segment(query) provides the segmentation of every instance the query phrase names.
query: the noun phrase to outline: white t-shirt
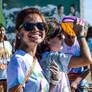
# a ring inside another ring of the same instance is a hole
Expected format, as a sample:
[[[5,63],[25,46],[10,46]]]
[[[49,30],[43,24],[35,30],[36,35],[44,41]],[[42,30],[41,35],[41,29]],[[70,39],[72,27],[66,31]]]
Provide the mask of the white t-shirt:
[[[63,47],[61,51],[59,52],[66,54],[72,55],[75,56],[73,55],[79,56],[80,52],[80,49],[79,44],[77,40],[75,40],[75,43],[71,46],[66,45],[65,41],[64,43],[63,41]]]
[[[62,21],[62,20],[65,16],[63,13],[62,16],[60,16],[57,14],[53,15],[53,17],[55,17],[59,23],[60,25]]]
[[[76,10],[75,15],[76,17],[80,17],[80,15]],[[73,13],[70,13],[69,16],[75,16],[71,14]]]
[[[7,74],[7,79],[8,89],[13,87],[17,85],[23,84],[24,79],[32,66],[32,62],[34,61],[33,57],[29,54],[21,50],[17,50],[19,51],[16,51],[14,55],[13,55],[9,64],[8,63]],[[43,72],[37,60],[37,58],[35,64],[35,65],[32,73],[29,78],[28,78],[26,82],[23,86],[23,92],[48,92],[49,88],[49,84],[43,75]]]

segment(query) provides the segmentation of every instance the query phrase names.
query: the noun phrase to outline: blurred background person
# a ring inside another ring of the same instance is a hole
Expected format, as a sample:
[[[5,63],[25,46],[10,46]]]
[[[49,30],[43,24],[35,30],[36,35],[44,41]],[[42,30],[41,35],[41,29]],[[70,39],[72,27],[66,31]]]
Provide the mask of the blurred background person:
[[[70,14],[68,15],[73,16],[80,17],[80,15],[78,11],[77,10],[76,6],[73,4],[71,4],[70,7]]]
[[[60,25],[62,20],[65,16],[64,11],[64,6],[61,4],[57,6],[57,14],[53,15],[53,17],[55,17],[58,21]]]
[[[6,74],[7,68],[7,64],[9,63],[11,55],[12,55],[12,47],[9,41],[8,42],[6,36],[5,32],[5,28],[3,24],[0,24],[0,92],[7,92],[7,72]]]

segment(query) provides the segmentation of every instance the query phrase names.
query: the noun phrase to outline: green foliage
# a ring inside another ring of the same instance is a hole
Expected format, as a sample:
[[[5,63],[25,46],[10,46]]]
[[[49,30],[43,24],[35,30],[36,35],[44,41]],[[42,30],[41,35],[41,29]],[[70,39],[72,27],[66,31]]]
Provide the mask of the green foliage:
[[[2,13],[2,6],[1,8],[2,4],[1,6],[1,0],[0,1],[0,23],[2,23],[5,27],[5,21],[4,17]]]

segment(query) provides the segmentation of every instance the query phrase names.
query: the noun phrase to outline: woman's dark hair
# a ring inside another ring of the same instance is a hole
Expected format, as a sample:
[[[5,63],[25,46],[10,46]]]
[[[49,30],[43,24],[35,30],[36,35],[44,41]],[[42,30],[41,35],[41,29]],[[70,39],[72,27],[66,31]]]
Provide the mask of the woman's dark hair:
[[[3,27],[4,27],[5,30],[5,26],[1,23],[0,24],[0,28]],[[4,36],[4,40],[7,40],[7,38],[5,34]]]
[[[92,38],[92,27],[91,25],[88,29],[87,35],[86,39],[88,40],[88,38]]]
[[[19,31],[20,30],[18,30],[20,25],[24,23],[25,18],[30,14],[38,14],[41,18],[44,23],[45,23],[45,19],[43,15],[41,14],[37,8],[28,8],[26,9],[25,9],[19,12],[16,18],[16,24],[15,29]],[[16,34],[16,43],[15,50],[19,49],[20,43],[21,45],[21,40],[19,39],[18,38]]]
[[[60,25],[55,18],[49,18],[48,20],[47,18],[48,32],[49,33],[47,33],[45,38],[43,42],[38,45],[37,50],[36,57],[37,55],[38,60],[40,60],[43,53],[47,51],[51,51],[50,50],[49,46],[47,42],[48,40],[53,38],[57,36],[58,37],[61,39],[61,26]]]

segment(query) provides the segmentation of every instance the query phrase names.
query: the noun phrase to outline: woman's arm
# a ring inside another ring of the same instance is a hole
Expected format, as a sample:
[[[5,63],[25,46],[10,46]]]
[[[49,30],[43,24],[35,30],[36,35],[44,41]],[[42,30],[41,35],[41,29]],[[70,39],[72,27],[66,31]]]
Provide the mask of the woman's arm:
[[[81,73],[81,75],[76,78],[75,81],[74,80],[71,84],[71,86],[73,89],[77,89],[77,87],[83,79],[85,79],[89,73],[90,70],[88,68],[87,70]]]
[[[53,91],[51,90],[57,85],[53,85],[51,82],[50,85],[49,92]]]
[[[75,68],[84,66],[88,65],[92,63],[91,55],[87,44],[85,38],[81,38],[79,39],[80,49],[80,56],[72,56],[72,57],[69,63],[69,68]]]

